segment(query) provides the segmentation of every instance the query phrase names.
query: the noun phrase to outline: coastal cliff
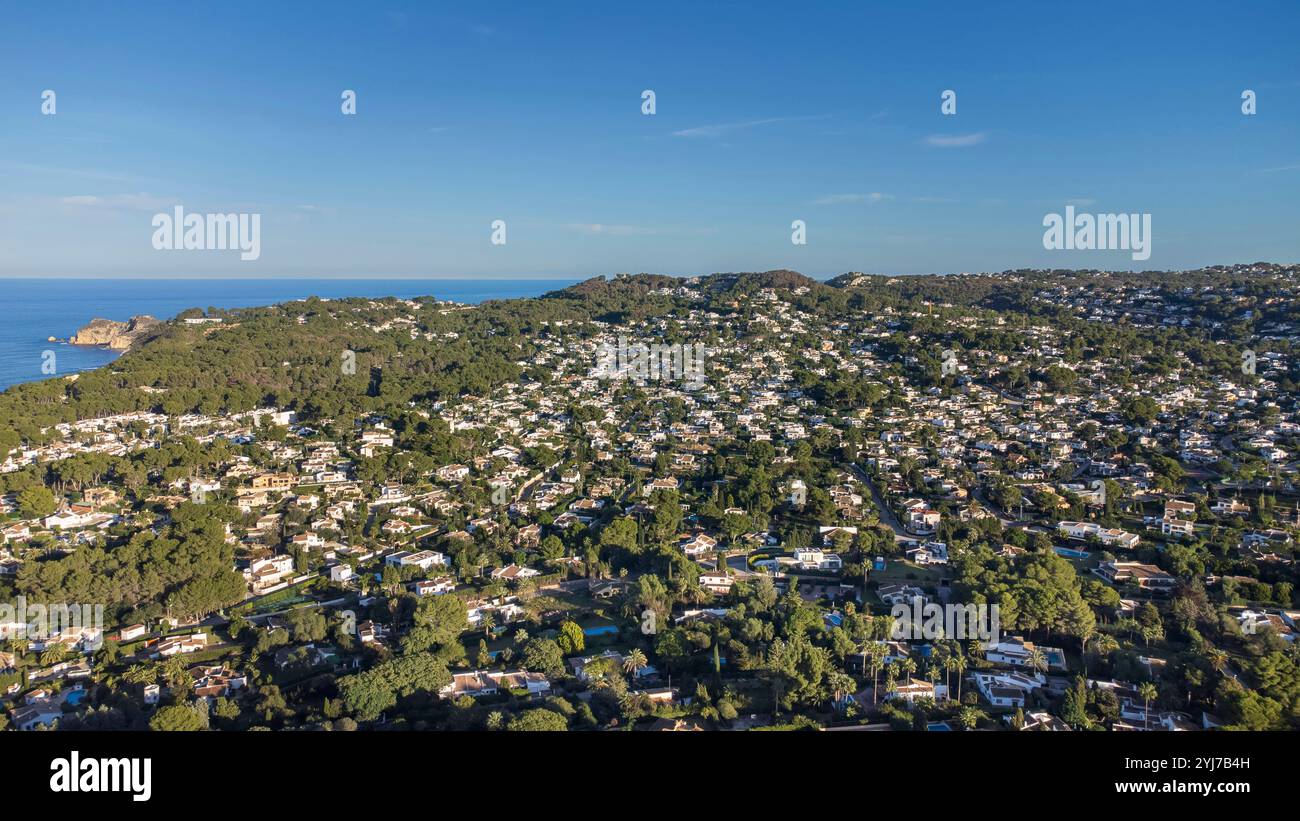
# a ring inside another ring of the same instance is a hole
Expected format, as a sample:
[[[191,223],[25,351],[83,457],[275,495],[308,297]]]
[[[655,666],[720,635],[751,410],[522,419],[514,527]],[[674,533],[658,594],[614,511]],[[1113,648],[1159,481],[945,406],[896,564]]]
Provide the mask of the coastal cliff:
[[[105,347],[114,350],[124,350],[130,347],[136,340],[153,327],[160,324],[160,320],[150,316],[133,316],[127,323],[100,318],[96,318],[76,332],[69,340],[69,344]]]

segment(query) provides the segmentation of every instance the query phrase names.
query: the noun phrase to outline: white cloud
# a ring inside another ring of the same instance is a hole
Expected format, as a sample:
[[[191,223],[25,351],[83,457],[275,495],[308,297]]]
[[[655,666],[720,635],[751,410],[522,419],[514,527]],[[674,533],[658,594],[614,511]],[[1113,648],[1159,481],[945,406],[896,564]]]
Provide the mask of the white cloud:
[[[615,236],[681,235],[706,235],[714,233],[715,229],[710,227],[692,227],[688,228],[669,226],[653,226],[598,223],[573,223],[562,226],[569,230],[588,235]]]
[[[813,201],[813,205],[828,205],[869,202],[875,203],[893,199],[892,195],[879,192],[871,192],[869,193],[853,193],[828,195]]]
[[[988,136],[988,132],[976,132],[971,134],[959,135],[930,135],[925,138],[925,142],[930,146],[942,148],[974,146],[984,142]]]
[[[779,117],[712,125],[699,126],[672,132],[672,136],[692,138],[714,138],[722,136],[727,132],[747,129],[770,124],[823,118],[824,114],[814,116],[792,117]]]
[[[77,169],[56,167],[27,163],[18,163],[7,162],[0,163],[0,167],[31,174],[70,176],[99,181],[126,184],[136,184],[150,181],[146,178]]]
[[[585,234],[598,235],[611,235],[622,236],[641,235],[655,233],[654,229],[640,226],[604,224],[600,223],[581,223],[566,225],[566,228]]]
[[[75,195],[62,197],[59,203],[69,206],[91,208],[127,210],[155,210],[168,208],[176,203],[176,199],[161,197],[145,193],[123,194],[105,196],[89,195]]]

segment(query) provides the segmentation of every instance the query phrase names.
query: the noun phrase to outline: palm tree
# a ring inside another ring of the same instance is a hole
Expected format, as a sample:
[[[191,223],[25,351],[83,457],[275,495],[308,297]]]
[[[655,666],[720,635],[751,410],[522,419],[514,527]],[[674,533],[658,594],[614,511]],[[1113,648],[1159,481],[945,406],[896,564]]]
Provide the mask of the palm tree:
[[[40,663],[47,666],[56,664],[64,660],[68,653],[68,646],[61,643],[51,643],[40,655]]]
[[[950,655],[946,661],[946,665],[948,669],[957,673],[957,681],[956,700],[960,703],[961,697],[961,687],[965,669],[967,669],[968,663],[966,656],[958,648]]]
[[[840,704],[842,696],[846,693],[852,693],[855,683],[852,677],[838,671],[835,671],[828,676],[828,683],[833,693],[836,706]]]
[[[940,666],[937,660],[933,660],[927,665],[926,678],[932,685],[936,684],[941,675],[939,668]]]
[[[1103,633],[1097,633],[1090,641],[1094,653],[1103,659],[1107,658],[1114,652],[1119,649],[1119,644],[1113,636]]]
[[[647,659],[643,651],[639,648],[632,648],[625,657],[623,667],[625,672],[634,678],[638,675],[639,670],[647,666]]]
[[[870,642],[864,646],[864,655],[870,655],[870,664],[872,675],[872,683],[873,707],[877,702],[878,678],[880,672],[884,665],[884,660],[887,654],[886,645]]]
[[[945,681],[945,687],[951,699],[951,673],[952,669],[951,660],[954,652],[959,652],[959,645],[954,641],[945,641],[942,648],[943,652],[936,658],[943,668]]]
[[[484,612],[481,617],[481,624],[483,627],[485,636],[490,636],[492,630],[495,626],[495,617],[489,612]]]
[[[1153,639],[1158,640],[1164,638],[1164,631],[1162,625],[1156,624],[1155,625],[1145,626],[1142,628],[1142,632],[1144,640],[1144,645],[1149,647],[1150,643]]]
[[[143,664],[134,664],[126,670],[123,675],[123,679],[132,684],[146,684],[154,682],[158,676],[156,670],[151,666],[147,666]]]
[[[891,640],[894,623],[893,616],[883,615],[872,618],[874,626],[873,630],[877,635],[874,637],[884,640]]]
[[[983,717],[983,712],[974,707],[970,706],[965,706],[958,711],[957,718],[960,725],[966,730],[973,730],[977,725],[979,720]]]
[[[16,638],[11,638],[6,641],[5,645],[10,653],[14,655],[15,663],[21,660],[28,649],[28,643],[24,640]]]
[[[1157,698],[1158,694],[1157,689],[1153,683],[1149,681],[1141,684],[1138,689],[1139,696],[1144,699],[1144,726],[1149,727],[1149,709],[1151,701]]]
[[[1080,652],[1083,659],[1085,673],[1086,675],[1086,658],[1087,646],[1096,632],[1095,626],[1080,633]]]
[[[911,681],[912,675],[916,672],[917,666],[915,661],[910,657],[902,660],[898,665],[900,670],[905,673],[909,682]]]
[[[1099,633],[1094,635],[1090,641],[1093,652],[1103,661],[1109,658],[1111,654],[1119,649],[1119,643],[1113,636],[1103,633]],[[1083,657],[1085,678],[1087,673],[1087,653],[1086,648]]]
[[[1221,649],[1216,647],[1211,647],[1205,653],[1206,660],[1214,672],[1221,674],[1226,667],[1229,658],[1227,653]]]
[[[1045,673],[1048,669],[1048,665],[1046,657],[1038,647],[1035,647],[1028,652],[1027,661],[1029,667],[1036,673],[1041,671]]]
[[[1125,632],[1131,642],[1133,633],[1141,627],[1137,620],[1130,617],[1126,617],[1117,620],[1116,624],[1116,628]]]

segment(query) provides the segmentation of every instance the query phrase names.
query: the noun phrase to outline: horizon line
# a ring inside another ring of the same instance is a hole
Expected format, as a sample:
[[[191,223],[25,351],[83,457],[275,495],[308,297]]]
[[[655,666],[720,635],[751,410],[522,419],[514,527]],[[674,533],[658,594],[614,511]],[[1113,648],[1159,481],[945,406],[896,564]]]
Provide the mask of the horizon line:
[[[1297,266],[1300,262],[1254,260],[1252,261],[1207,263],[1189,267],[1152,269],[1083,267],[1049,267],[1023,266],[981,270],[907,272],[875,272],[847,269],[835,273],[811,274],[792,268],[782,267],[745,271],[714,271],[699,273],[670,273],[647,271],[590,273],[582,275],[480,275],[466,274],[457,276],[283,274],[260,276],[232,275],[209,276],[197,275],[138,275],[50,274],[41,275],[0,273],[0,281],[32,281],[49,279],[71,281],[187,281],[202,282],[225,281],[399,281],[498,281],[509,282],[532,281],[569,281],[580,282],[598,278],[612,280],[622,276],[665,276],[680,279],[777,271],[790,271],[815,280],[824,281],[848,274],[887,277],[959,276],[963,275],[984,276],[1020,271],[1049,271],[1093,272],[1109,274],[1170,273],[1254,265]]]

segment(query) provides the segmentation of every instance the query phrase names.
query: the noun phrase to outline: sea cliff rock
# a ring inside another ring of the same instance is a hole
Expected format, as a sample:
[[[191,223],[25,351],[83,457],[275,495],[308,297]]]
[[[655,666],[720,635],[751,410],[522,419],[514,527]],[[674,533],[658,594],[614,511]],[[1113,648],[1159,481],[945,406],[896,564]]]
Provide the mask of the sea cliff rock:
[[[155,318],[147,315],[133,317],[127,322],[96,318],[76,332],[68,341],[74,345],[100,346],[115,350],[124,350],[128,348],[147,331],[161,322]]]

